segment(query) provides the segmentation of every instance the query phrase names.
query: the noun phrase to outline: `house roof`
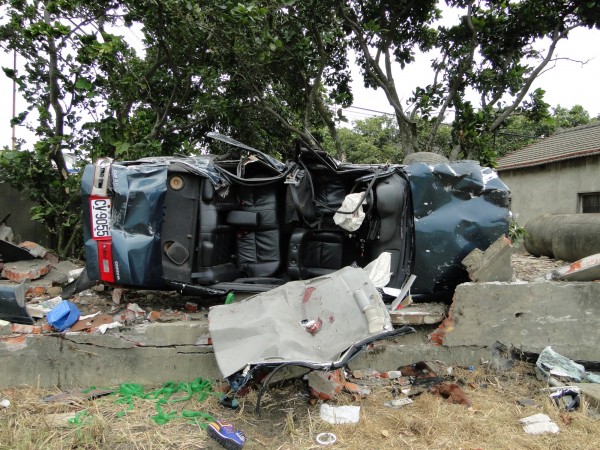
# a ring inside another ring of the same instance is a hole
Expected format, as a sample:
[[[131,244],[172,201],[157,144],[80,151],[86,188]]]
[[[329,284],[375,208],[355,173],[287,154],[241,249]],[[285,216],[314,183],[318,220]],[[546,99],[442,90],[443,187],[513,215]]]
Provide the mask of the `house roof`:
[[[585,125],[562,130],[499,158],[497,162],[496,170],[500,171],[530,167],[555,162],[598,154],[600,154],[600,122],[595,124]]]

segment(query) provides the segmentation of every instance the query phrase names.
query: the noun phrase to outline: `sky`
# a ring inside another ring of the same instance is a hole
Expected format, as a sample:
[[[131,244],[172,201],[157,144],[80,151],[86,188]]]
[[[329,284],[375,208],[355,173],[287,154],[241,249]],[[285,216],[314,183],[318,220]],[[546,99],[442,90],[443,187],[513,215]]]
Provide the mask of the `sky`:
[[[591,117],[600,116],[600,30],[577,29],[572,31],[568,39],[559,43],[555,52],[555,57],[560,58],[554,66],[550,64],[551,70],[546,70],[534,83],[529,92],[533,92],[537,87],[546,90],[545,101],[554,107],[559,105],[568,109],[575,105],[581,105],[589,112]],[[416,86],[428,84],[432,80],[431,58],[426,55],[419,55],[415,63],[411,64],[401,73],[393,73],[397,84],[402,80],[399,91],[402,100],[407,101]],[[393,112],[383,92],[365,88],[360,78],[359,72],[357,68],[353,72],[353,79],[352,88],[354,93],[355,101],[353,106],[388,113]],[[349,120],[359,120],[374,116],[379,114],[350,107],[345,113]],[[574,61],[586,61],[585,65]]]
[[[572,31],[568,39],[558,44],[555,56],[560,58],[552,69],[545,72],[536,80],[530,92],[539,87],[546,91],[545,101],[553,107],[559,105],[569,109],[575,105],[581,105],[594,117],[600,115],[600,30],[577,29]],[[377,91],[365,88],[360,78],[359,72],[357,68],[353,72],[354,107],[344,111],[349,120],[358,120],[393,111],[381,90]],[[432,73],[429,55],[418,55],[416,63],[410,65],[400,74],[395,75],[396,81],[402,81],[398,88],[402,100],[408,99],[416,86],[426,84],[431,81]],[[0,147],[10,146],[12,133],[10,122],[12,114],[12,82],[0,72],[0,90],[2,94],[0,104]],[[13,56],[0,51],[0,66],[13,68]],[[32,144],[34,137],[22,127],[17,127],[16,136]],[[26,105],[22,98],[17,97],[16,106],[17,113],[25,109]],[[585,65],[574,61],[588,61]]]

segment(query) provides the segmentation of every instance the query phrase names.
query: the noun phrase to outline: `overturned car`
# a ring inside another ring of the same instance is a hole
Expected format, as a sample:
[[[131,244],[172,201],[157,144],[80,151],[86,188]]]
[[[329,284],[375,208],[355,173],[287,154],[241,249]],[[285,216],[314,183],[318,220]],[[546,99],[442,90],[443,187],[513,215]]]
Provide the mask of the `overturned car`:
[[[417,276],[411,293],[427,295],[448,293],[467,277],[459,262],[474,248],[485,248],[508,230],[508,190],[493,171],[470,161],[432,166],[422,163],[406,166],[341,164],[322,151],[297,146],[293,160],[285,163],[222,135],[211,136],[235,146],[245,155],[234,158],[206,155],[194,157],[158,157],[129,162],[115,162],[104,158],[86,167],[82,180],[84,231],[87,273],[90,279],[126,286],[176,290],[192,294],[222,294],[229,291],[262,292],[292,280],[307,279],[327,274],[346,266],[364,266],[386,251],[390,256],[390,277],[388,287],[401,288],[412,274]]]

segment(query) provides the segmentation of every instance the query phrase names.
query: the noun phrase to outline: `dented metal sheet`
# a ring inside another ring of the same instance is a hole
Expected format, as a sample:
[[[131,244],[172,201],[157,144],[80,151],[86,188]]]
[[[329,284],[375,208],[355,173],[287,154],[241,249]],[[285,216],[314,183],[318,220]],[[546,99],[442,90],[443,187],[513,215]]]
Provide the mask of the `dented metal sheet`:
[[[31,325],[35,322],[26,309],[25,296],[25,285],[22,283],[18,285],[0,283],[0,319],[14,323]]]
[[[448,164],[441,163],[433,166],[423,163],[412,164],[406,168],[409,175],[412,193],[415,225],[415,261],[413,273],[419,274],[412,288],[412,294],[430,294],[438,292],[451,293],[456,285],[469,280],[467,274],[460,262],[475,248],[486,249],[502,235],[508,233],[509,217],[509,190],[493,169],[480,167],[478,163],[473,161],[458,161]]]
[[[309,280],[291,282],[262,294],[257,295],[239,303],[211,307],[209,314],[209,330],[218,366],[223,376],[227,377],[241,370],[248,365],[296,362],[329,365],[337,360],[354,344],[366,338],[380,335],[384,336],[393,329],[389,314],[378,292],[369,279],[367,272],[359,268],[346,267],[329,275]]]

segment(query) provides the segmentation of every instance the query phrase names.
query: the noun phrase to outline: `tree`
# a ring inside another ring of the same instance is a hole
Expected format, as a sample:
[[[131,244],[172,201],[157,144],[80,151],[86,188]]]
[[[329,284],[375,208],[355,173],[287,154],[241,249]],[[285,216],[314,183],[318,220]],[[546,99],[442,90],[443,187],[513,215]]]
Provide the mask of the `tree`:
[[[543,90],[534,91],[527,100],[532,83],[553,61],[557,44],[577,27],[598,27],[600,15],[600,2],[575,0],[555,2],[542,2],[534,0],[512,1],[502,0],[484,1],[447,0],[448,8],[460,12],[461,18],[457,24],[449,26],[436,26],[435,22],[442,14],[437,1],[385,0],[344,1],[338,0],[337,8],[351,34],[352,45],[359,56],[359,61],[366,85],[382,89],[395,112],[403,139],[403,147],[407,153],[420,150],[431,151],[439,130],[450,111],[454,110],[453,131],[453,156],[477,157],[485,163],[492,163],[495,155],[491,146],[493,133],[503,127],[510,116],[517,112],[543,116],[547,114],[548,105],[543,102]],[[438,54],[432,61],[432,83],[415,88],[410,109],[402,105],[396,89],[403,81],[393,69],[395,63],[402,69],[413,61],[416,48],[426,52],[435,48]],[[429,120],[431,128],[429,140],[419,144],[416,120],[417,115]],[[477,108],[467,97],[467,89],[475,90],[480,99]],[[535,44],[547,38],[549,43],[543,52],[535,50]]]
[[[38,113],[37,125],[34,129],[38,139],[33,148],[22,152],[3,152],[0,162],[3,178],[41,205],[32,210],[32,218],[41,221],[49,229],[52,246],[62,255],[70,253],[78,236],[79,218],[78,199],[73,195],[78,189],[77,177],[69,173],[64,152],[71,152],[75,157],[80,156],[81,137],[79,129],[82,113],[95,111],[99,100],[90,94],[94,75],[109,57],[97,58],[90,64],[81,58],[88,47],[98,42],[94,37],[94,33],[103,33],[103,26],[111,20],[110,12],[119,6],[115,3],[105,2],[101,5],[79,2],[56,2],[48,0],[30,2],[20,1],[12,2],[2,1],[0,5],[7,14],[7,20],[0,28],[0,41],[5,50],[16,51],[25,61],[25,74],[20,74],[4,67],[4,73],[15,81],[28,104],[28,108],[12,120],[22,122],[33,109]],[[104,32],[102,46],[111,56],[124,46],[119,39]]]

